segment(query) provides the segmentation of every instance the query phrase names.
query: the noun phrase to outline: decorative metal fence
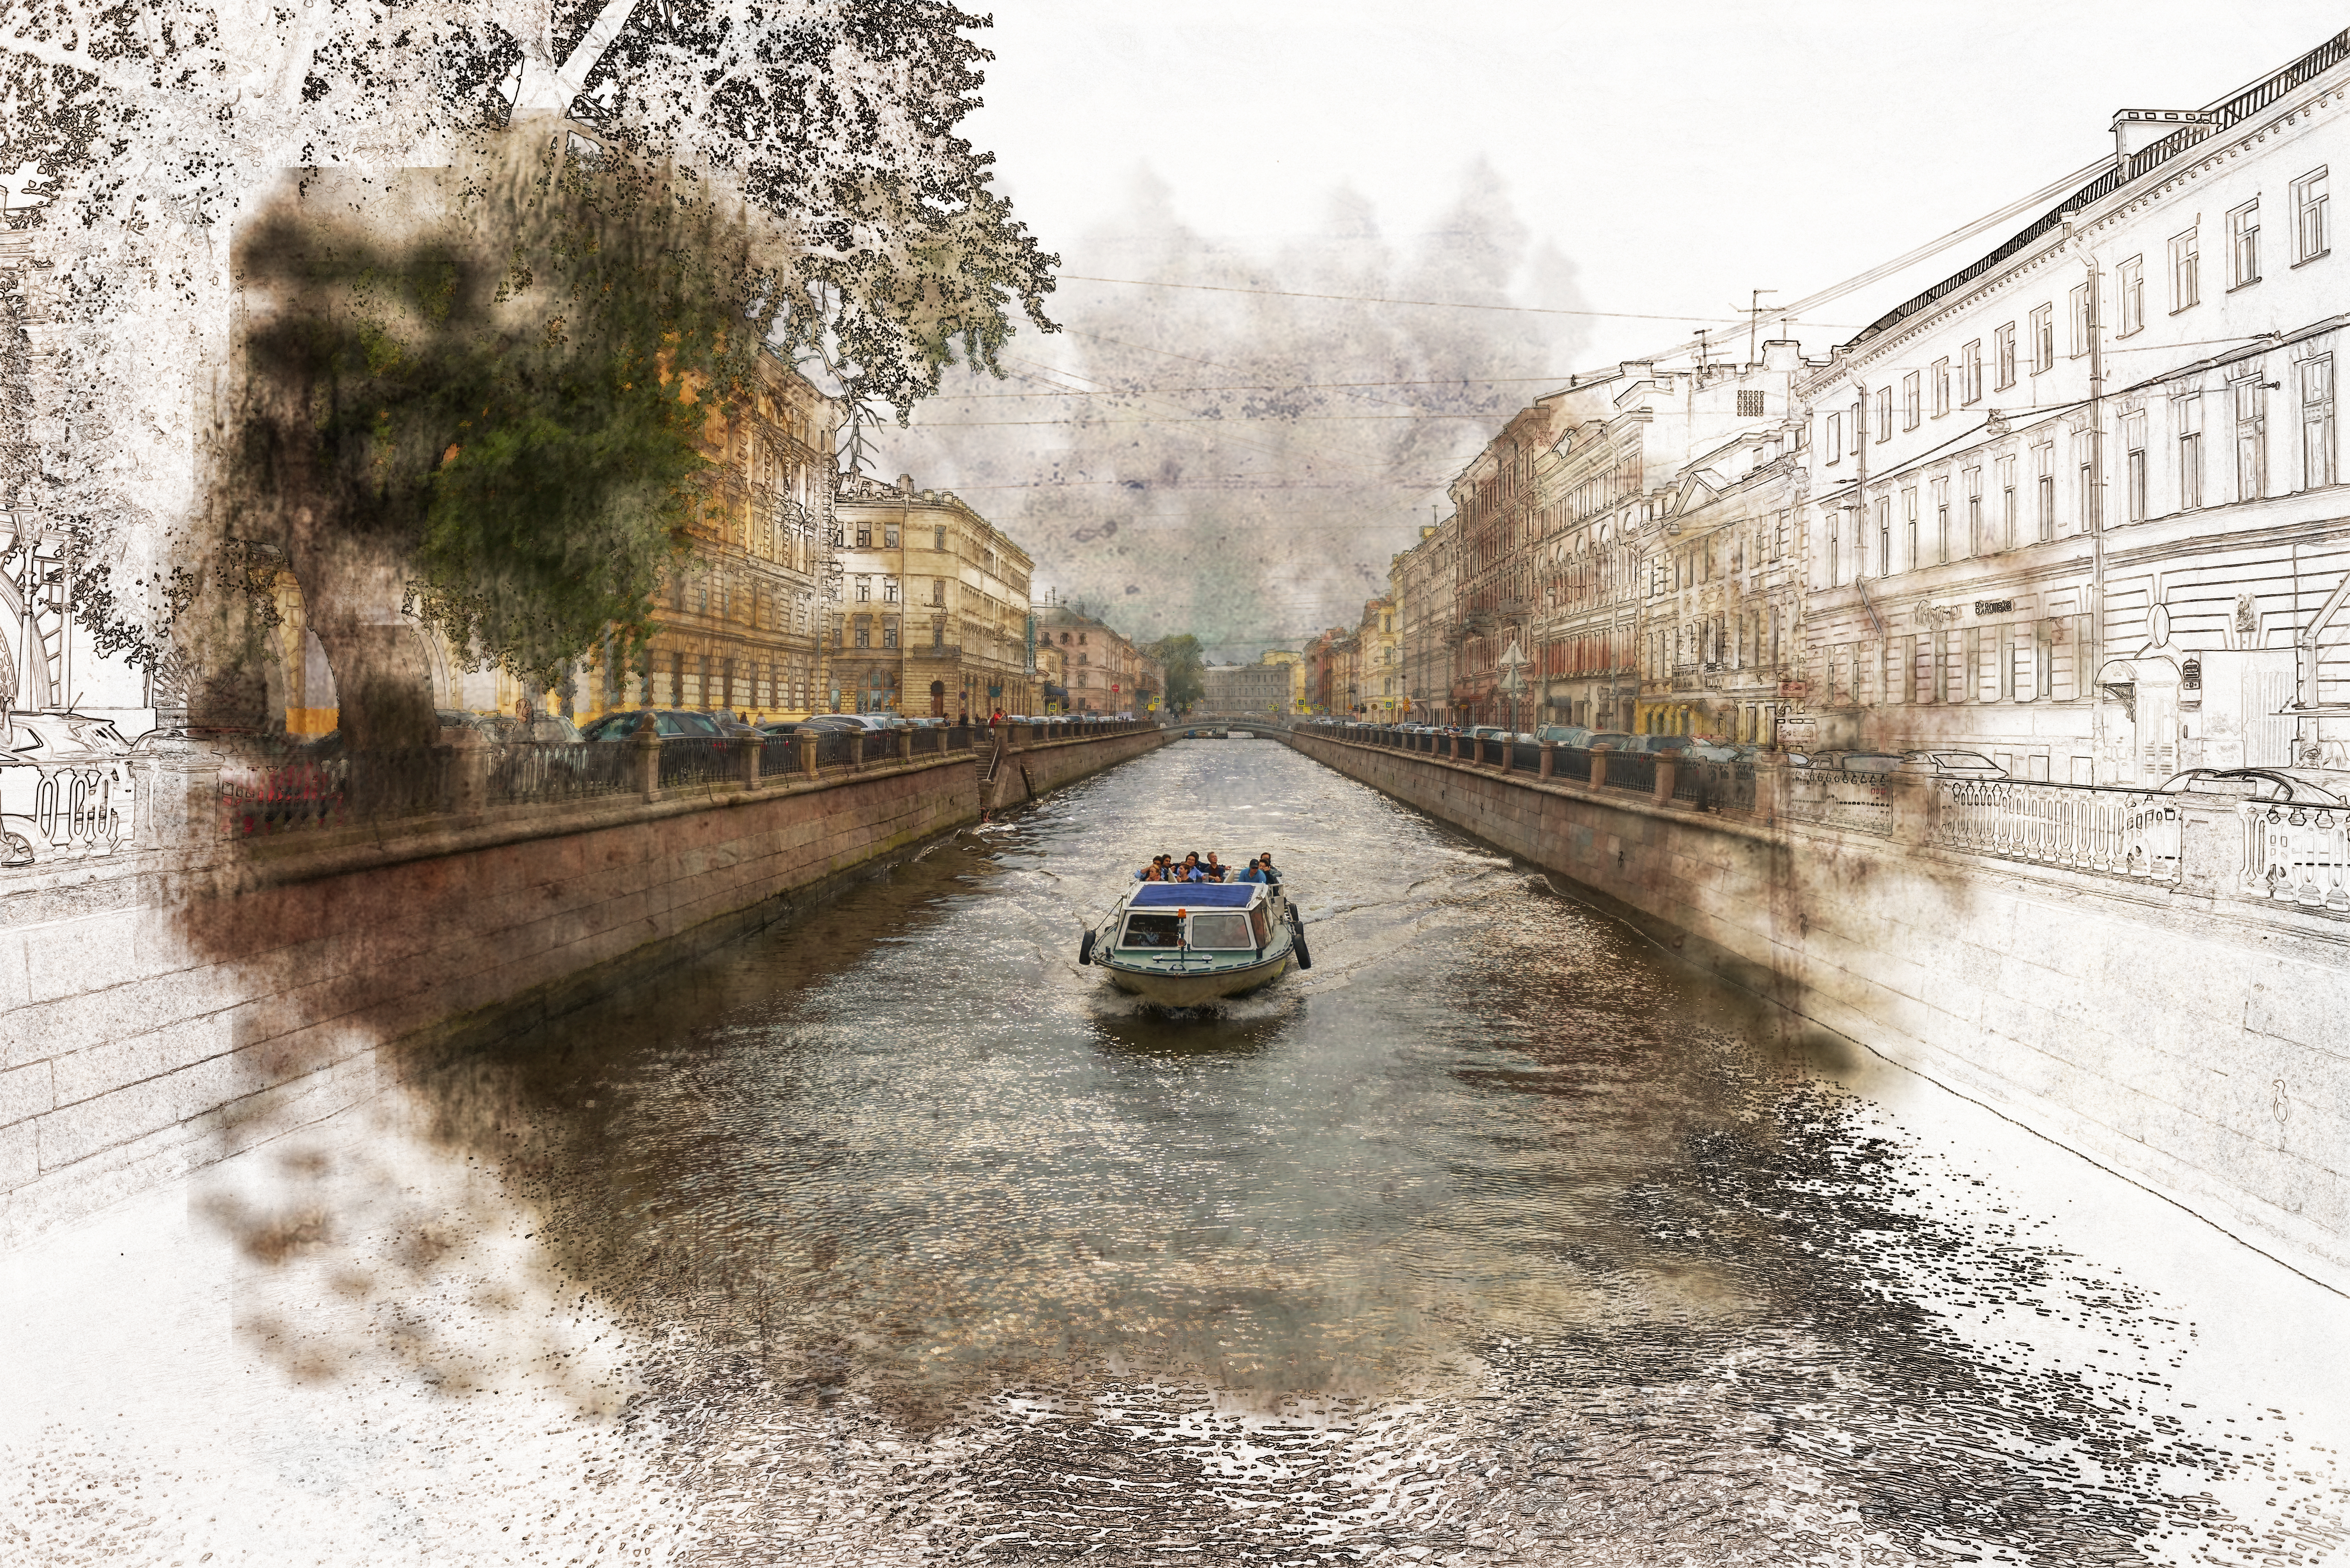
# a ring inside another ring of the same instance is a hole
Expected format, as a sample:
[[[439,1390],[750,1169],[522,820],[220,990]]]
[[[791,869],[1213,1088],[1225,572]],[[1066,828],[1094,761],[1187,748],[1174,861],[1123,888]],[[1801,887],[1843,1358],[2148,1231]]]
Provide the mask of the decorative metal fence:
[[[1822,769],[1798,769],[1790,771],[1787,815],[1795,818],[1890,837],[1892,830],[1892,786],[1887,775]],[[1611,775],[1616,763],[1610,758]]]
[[[494,753],[490,766],[488,797],[494,803],[538,802],[577,799],[625,791],[633,784],[629,763],[633,749],[625,742],[508,742]]]
[[[2007,779],[1937,779],[1931,781],[1938,797],[1930,838],[1939,847],[2111,875],[2175,883],[2179,877],[2180,819],[2176,800],[2141,791]]]
[[[1603,784],[1605,787],[1653,795],[1656,788],[1656,756],[1652,753],[1638,752],[1611,752],[1607,753]]]
[[[1752,811],[1755,805],[1755,773],[1752,763],[1700,760],[1683,756],[1677,763],[1673,798],[1704,811]]]
[[[741,777],[741,752],[734,738],[723,736],[664,736],[660,748],[659,784],[663,788],[725,783]]]
[[[123,845],[132,835],[134,786],[130,767],[121,763],[43,766],[34,791],[32,820],[36,832],[45,844],[36,852],[40,858],[106,855]]]
[[[867,731],[861,737],[860,761],[868,763],[893,760],[897,754],[898,741],[897,732],[889,731]]]
[[[2238,807],[2243,828],[2242,890],[2259,898],[2339,913],[2350,913],[2350,816],[2341,808],[2243,802]]]

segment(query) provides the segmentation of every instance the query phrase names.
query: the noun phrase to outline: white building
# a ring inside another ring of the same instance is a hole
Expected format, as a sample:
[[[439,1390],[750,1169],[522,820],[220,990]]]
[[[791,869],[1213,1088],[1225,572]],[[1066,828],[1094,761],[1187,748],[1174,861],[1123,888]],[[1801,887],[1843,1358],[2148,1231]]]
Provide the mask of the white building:
[[[2204,109],[2121,110],[2111,168],[1986,257],[1901,306],[1801,377],[1810,577],[1804,672],[1817,744],[1967,743],[2006,763],[2017,776],[2118,784],[2158,780],[2181,766],[2345,760],[2350,728],[2350,545],[2335,431],[2335,351],[2350,311],[2350,258],[2334,254],[2329,165],[2350,149],[2350,33]]]

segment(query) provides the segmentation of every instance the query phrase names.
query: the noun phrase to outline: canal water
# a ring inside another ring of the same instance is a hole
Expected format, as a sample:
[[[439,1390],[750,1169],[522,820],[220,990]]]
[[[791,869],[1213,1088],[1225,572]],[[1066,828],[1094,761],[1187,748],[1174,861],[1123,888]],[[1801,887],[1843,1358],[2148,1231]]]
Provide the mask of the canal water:
[[[421,1064],[401,1090],[8,1259],[0,1411],[0,1563],[2315,1563],[2343,1561],[2350,1536],[2350,1303],[2136,1188],[1914,1076],[1777,1023],[1527,868],[1267,741],[1183,742],[925,849],[821,910],[506,1048]],[[1272,850],[1305,914],[1315,967],[1211,1015],[1140,1009],[1075,960],[1079,932],[1149,854],[1214,850],[1229,862]]]

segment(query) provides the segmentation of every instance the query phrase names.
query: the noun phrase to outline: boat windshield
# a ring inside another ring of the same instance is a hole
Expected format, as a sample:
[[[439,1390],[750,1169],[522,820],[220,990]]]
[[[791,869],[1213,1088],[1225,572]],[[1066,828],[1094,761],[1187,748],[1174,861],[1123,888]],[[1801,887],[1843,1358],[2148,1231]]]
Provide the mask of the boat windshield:
[[[1191,916],[1191,945],[1195,948],[1214,950],[1253,949],[1256,945],[1245,913],[1234,912],[1201,912]]]
[[[1177,913],[1138,913],[1128,915],[1119,945],[1126,948],[1173,949],[1180,946],[1183,916]]]

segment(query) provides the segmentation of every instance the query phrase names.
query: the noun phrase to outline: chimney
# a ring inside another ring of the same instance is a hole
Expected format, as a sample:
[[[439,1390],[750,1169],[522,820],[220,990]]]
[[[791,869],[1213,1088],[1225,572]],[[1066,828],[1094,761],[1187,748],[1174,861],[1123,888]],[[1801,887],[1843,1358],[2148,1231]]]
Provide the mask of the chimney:
[[[910,497],[914,494],[914,485],[910,474],[901,473],[898,482],[898,489],[900,494]]]
[[[1766,372],[1790,373],[1798,369],[1799,343],[1794,340],[1766,340],[1762,346],[1762,368]]]
[[[2164,110],[2124,109],[2116,112],[2112,124],[2117,162],[2125,164],[2137,151],[2189,124],[2210,124],[2214,117],[2208,111],[2192,109]]]

